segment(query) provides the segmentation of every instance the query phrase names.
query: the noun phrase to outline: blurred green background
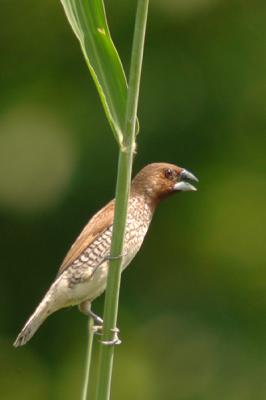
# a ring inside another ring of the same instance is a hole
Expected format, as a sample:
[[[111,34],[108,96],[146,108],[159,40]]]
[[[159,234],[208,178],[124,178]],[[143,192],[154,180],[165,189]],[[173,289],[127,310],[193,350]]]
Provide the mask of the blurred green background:
[[[150,8],[139,112],[141,127],[138,152],[134,166],[135,172],[149,162],[164,161],[176,163],[190,170],[200,178],[199,192],[177,195],[160,206],[141,252],[123,275],[119,316],[119,324],[123,345],[116,349],[112,399],[179,400],[257,400],[266,398],[266,267],[265,225],[266,177],[266,2],[256,0],[152,0]],[[1,250],[0,311],[0,399],[77,399],[80,393],[85,355],[86,319],[75,309],[61,311],[51,316],[25,348],[13,349],[12,344],[18,332],[51,283],[66,252],[90,216],[113,196],[117,161],[117,149],[77,42],[67,22],[59,1],[2,0],[0,17],[1,73],[0,130],[0,228]],[[128,71],[136,1],[111,0],[106,3],[111,30],[125,67]],[[102,315],[103,297],[94,303],[94,310]],[[93,359],[97,362],[97,345]]]

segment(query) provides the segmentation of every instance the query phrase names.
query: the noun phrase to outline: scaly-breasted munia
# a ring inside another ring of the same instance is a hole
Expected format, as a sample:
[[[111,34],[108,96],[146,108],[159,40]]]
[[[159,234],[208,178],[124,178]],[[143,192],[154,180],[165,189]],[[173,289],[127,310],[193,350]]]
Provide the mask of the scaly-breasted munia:
[[[93,300],[104,292],[106,287],[108,267],[108,257],[110,253],[115,203],[113,199],[90,220],[72,246],[63,261],[55,280],[42,300],[19,334],[14,344],[15,347],[23,345],[28,342],[47,317],[54,312],[62,308],[79,304],[80,310],[87,310],[93,317],[98,318],[90,310],[90,305]],[[129,264],[139,250],[149,227],[155,209],[161,200],[176,192],[197,190],[187,180],[197,181],[196,177],[185,169],[166,163],[154,163],[146,166],[136,175],[131,184],[123,253],[122,270]]]

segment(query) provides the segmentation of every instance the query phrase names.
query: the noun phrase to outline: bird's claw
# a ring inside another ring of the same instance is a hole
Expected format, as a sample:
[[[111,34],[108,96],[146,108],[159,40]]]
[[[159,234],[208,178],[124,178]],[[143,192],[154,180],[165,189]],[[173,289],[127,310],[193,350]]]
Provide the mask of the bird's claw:
[[[118,332],[119,334],[119,329],[117,328],[113,328],[115,329],[111,329],[111,331],[113,334],[113,338],[110,340],[100,340],[100,344],[101,343],[108,346],[112,346],[121,344],[123,342],[119,339]]]
[[[100,335],[100,337],[103,333],[103,326],[101,325],[93,325],[93,329],[92,330],[93,334]]]

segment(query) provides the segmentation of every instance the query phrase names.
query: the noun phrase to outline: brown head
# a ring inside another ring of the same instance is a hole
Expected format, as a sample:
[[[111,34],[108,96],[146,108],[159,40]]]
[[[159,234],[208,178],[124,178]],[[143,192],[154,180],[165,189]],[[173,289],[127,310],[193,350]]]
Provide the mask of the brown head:
[[[136,193],[144,196],[156,205],[161,199],[177,192],[188,191],[196,191],[197,189],[188,182],[193,181],[198,182],[198,179],[191,173],[185,169],[172,164],[164,163],[153,163],[144,167],[135,177],[132,182],[131,194]]]

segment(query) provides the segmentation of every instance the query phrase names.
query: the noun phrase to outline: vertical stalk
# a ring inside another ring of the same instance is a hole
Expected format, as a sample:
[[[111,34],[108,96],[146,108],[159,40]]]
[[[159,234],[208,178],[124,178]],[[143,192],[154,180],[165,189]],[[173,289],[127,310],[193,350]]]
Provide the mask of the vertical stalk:
[[[94,331],[94,322],[92,318],[88,316],[88,334],[87,351],[86,358],[85,373],[84,378],[82,391],[81,400],[85,400],[87,399],[88,385],[89,385],[90,371],[92,352],[93,345]]]
[[[126,110],[125,121],[123,136],[123,145],[120,149],[116,187],[116,199],[111,252],[111,258],[109,262],[109,269],[105,299],[104,314],[104,318],[103,341],[111,341],[113,337],[112,329],[116,327],[117,320],[122,258],[118,256],[123,255],[123,249],[127,212],[128,200],[130,188],[133,156],[135,141],[135,134],[140,83],[143,55],[148,10],[149,0],[138,0],[133,41]],[[100,352],[98,374],[96,382],[96,400],[108,400],[110,396],[112,373],[114,350],[114,346],[107,346],[101,343]]]

